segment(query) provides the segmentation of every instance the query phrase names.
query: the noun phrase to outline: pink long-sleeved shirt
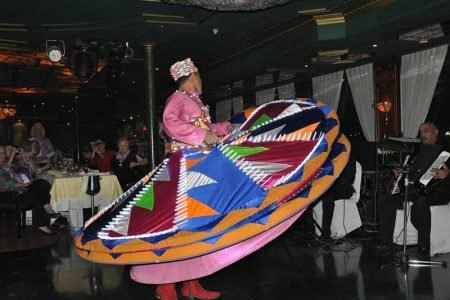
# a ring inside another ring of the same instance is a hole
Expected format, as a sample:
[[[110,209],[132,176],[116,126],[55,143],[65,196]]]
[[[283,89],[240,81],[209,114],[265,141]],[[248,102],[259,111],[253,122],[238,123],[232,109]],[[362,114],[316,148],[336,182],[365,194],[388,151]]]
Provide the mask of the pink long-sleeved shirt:
[[[163,128],[167,135],[176,140],[184,143],[197,146],[203,144],[207,130],[199,127],[192,123],[193,120],[202,116],[202,111],[200,105],[183,92],[175,91],[167,100],[163,115]],[[228,122],[219,122],[210,125],[212,132],[219,136],[227,134],[229,126]],[[190,91],[188,92],[201,103],[198,93]]]

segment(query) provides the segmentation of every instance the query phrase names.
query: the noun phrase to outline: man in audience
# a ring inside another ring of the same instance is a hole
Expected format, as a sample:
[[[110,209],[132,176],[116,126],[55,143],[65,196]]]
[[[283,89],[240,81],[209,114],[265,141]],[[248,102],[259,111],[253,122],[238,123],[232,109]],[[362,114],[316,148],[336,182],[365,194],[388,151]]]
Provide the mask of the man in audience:
[[[433,122],[426,122],[420,125],[419,130],[421,142],[418,151],[414,151],[412,160],[413,162],[409,178],[410,182],[415,184],[408,187],[408,200],[412,201],[411,214],[411,222],[418,231],[418,257],[429,257],[430,248],[431,216],[430,206],[443,205],[449,203],[450,199],[450,179],[448,166],[449,160],[441,169],[432,169],[432,174],[437,183],[432,190],[417,189],[417,183],[420,178],[427,170],[432,163],[445,148],[438,141],[438,130]],[[393,250],[393,234],[395,227],[396,213],[397,209],[402,207],[402,202],[405,196],[400,194],[392,195],[389,193],[378,198],[378,209],[379,215],[381,244],[377,246],[380,254],[384,254]],[[398,171],[396,175],[400,175]]]
[[[106,150],[105,147],[106,145],[104,141],[100,139],[98,139],[92,142],[91,141],[91,146],[92,150],[91,155],[89,159],[89,165],[94,167],[96,168],[101,172],[110,172],[111,170],[111,159],[115,156],[115,152],[111,150]]]

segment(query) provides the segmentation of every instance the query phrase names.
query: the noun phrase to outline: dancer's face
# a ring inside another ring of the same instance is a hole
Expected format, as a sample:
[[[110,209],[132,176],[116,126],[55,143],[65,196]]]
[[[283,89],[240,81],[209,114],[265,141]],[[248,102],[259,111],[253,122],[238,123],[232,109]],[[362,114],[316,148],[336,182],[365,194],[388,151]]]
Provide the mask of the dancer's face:
[[[195,89],[198,93],[200,96],[202,93],[202,80],[199,73],[197,72],[195,72],[191,74],[194,86],[195,86]]]

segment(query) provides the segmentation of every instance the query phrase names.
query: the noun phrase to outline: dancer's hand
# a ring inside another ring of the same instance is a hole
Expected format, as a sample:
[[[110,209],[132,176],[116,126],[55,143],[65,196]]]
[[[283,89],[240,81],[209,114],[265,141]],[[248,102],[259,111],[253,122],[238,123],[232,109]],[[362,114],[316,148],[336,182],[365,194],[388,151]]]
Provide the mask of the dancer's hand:
[[[206,133],[204,140],[205,143],[209,145],[216,144],[217,142],[217,138],[218,140],[217,136],[211,131],[209,129]]]

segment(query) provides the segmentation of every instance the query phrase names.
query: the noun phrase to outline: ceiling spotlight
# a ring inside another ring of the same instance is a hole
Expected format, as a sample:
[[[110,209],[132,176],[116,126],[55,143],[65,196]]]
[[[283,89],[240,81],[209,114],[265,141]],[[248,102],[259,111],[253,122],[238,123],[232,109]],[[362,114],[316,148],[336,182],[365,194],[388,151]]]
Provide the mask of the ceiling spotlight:
[[[379,45],[375,43],[373,44],[372,45],[373,48],[377,48],[378,46]]]
[[[309,66],[310,65],[306,64],[305,63],[304,68],[309,68]]]
[[[60,63],[65,55],[65,45],[64,41],[52,40],[47,40],[46,43],[46,50],[47,56],[51,62],[56,63]]]

